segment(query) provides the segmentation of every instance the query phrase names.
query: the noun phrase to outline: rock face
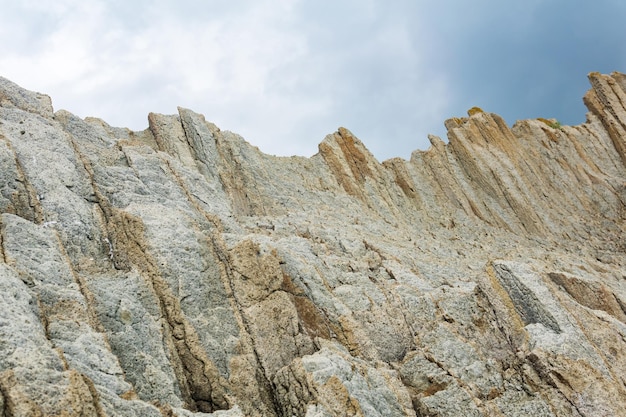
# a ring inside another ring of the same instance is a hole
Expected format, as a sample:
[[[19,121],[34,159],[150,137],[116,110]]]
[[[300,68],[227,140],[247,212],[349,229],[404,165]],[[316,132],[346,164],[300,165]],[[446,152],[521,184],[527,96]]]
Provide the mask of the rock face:
[[[177,115],[149,114],[149,129],[139,132],[115,128],[98,119],[81,119],[65,111],[54,112],[49,98],[0,80],[0,416],[424,416],[618,416],[626,411],[626,75],[589,74],[592,87],[584,99],[590,111],[584,124],[570,127],[544,120],[518,121],[511,129],[499,116],[472,109],[470,117],[447,120],[449,144],[433,136],[430,150],[414,152],[410,160],[394,159],[379,163],[346,128],[326,137],[313,157],[272,157],[182,107]]]

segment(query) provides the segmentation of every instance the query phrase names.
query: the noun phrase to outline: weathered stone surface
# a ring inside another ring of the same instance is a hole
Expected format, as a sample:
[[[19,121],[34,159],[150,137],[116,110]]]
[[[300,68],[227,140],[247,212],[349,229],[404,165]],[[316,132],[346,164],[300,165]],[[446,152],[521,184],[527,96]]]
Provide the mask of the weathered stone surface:
[[[180,108],[178,115],[149,114],[149,128],[141,132],[112,127],[98,118],[81,119],[63,110],[54,112],[49,98],[0,79],[0,416],[389,416],[617,416],[626,408],[626,75],[591,73],[591,89],[584,99],[590,111],[584,124],[564,127],[545,119],[520,121],[509,127],[499,116],[472,108],[468,117],[447,120],[449,144],[434,136],[428,151],[415,151],[409,161],[396,158],[380,163],[345,127],[326,137],[312,158],[267,156],[232,132],[222,131],[191,110]]]

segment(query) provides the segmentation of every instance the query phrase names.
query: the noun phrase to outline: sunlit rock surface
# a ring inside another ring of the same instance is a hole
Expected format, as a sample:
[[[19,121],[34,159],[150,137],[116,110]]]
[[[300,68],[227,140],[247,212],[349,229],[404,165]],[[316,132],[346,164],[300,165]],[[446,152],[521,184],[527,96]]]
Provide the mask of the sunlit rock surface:
[[[447,120],[449,144],[434,136],[430,150],[414,152],[410,160],[392,159],[381,163],[345,128],[327,136],[311,158],[270,156],[190,110],[180,108],[178,115],[149,114],[149,128],[139,133],[110,126],[100,119],[81,119],[65,111],[54,112],[48,96],[27,91],[0,77],[0,416],[444,416],[618,416],[626,409],[626,75],[589,74],[592,87],[584,99],[589,111],[585,124],[571,127],[549,120],[524,120],[510,127],[498,116],[473,108],[470,117]]]

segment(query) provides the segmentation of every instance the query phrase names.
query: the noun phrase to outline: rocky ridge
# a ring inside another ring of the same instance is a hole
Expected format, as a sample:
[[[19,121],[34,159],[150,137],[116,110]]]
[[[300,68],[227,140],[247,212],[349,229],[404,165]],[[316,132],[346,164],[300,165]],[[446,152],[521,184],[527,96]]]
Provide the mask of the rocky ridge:
[[[430,150],[413,152],[410,160],[394,159],[379,163],[346,128],[327,136],[313,157],[272,157],[183,107],[177,115],[149,114],[149,129],[139,132],[113,127],[96,118],[81,119],[63,110],[54,112],[49,97],[0,80],[0,416],[434,416],[618,416],[626,407],[626,75],[590,73],[591,89],[583,99],[589,110],[585,124],[564,127],[547,120],[524,120],[510,127],[499,116],[474,109],[469,117],[446,120],[449,143],[432,136]]]

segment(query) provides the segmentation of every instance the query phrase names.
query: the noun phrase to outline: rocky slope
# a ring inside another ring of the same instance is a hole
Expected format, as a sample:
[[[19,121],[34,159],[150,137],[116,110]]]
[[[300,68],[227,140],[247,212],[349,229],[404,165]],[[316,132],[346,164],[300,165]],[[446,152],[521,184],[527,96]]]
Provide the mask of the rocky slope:
[[[499,116],[474,109],[469,117],[447,120],[449,144],[434,136],[429,151],[415,151],[410,160],[394,159],[379,163],[349,131],[342,128],[325,138],[312,158],[267,156],[235,134],[221,130],[192,111],[180,108],[178,115],[149,114],[149,129],[139,132],[115,128],[98,119],[81,119],[65,111],[53,112],[50,98],[0,80],[0,416],[441,416],[618,416],[626,409],[626,75],[589,75],[592,87],[584,99],[590,111],[584,124],[570,128],[545,120],[518,121],[511,129]]]

